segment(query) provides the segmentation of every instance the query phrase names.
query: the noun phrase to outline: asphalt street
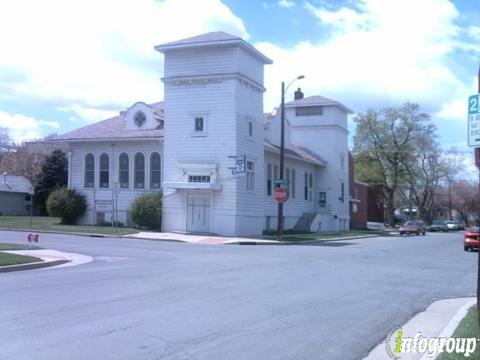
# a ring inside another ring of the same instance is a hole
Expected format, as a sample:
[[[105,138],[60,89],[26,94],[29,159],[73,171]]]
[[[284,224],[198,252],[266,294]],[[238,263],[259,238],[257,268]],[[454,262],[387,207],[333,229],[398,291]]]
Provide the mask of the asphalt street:
[[[80,266],[27,271],[0,274],[0,359],[72,360],[101,359],[129,360],[158,359],[174,360],[281,359],[313,359],[336,360],[361,359],[395,327],[403,324],[416,313],[422,311],[434,300],[453,297],[473,296],[476,290],[476,268],[477,254],[463,252],[462,232],[421,236],[381,238],[332,242],[324,245],[282,246],[200,245],[142,240],[41,234],[40,245],[46,248],[94,256],[95,261]],[[0,242],[26,243],[26,233],[0,231]]]

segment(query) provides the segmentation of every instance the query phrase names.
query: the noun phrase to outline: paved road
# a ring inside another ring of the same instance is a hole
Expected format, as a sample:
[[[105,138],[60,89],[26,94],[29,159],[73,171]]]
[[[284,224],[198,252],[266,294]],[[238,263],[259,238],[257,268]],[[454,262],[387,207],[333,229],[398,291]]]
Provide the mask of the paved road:
[[[463,252],[462,234],[429,234],[425,237],[383,238],[336,242],[334,246],[250,246],[198,245],[127,239],[95,238],[61,235],[41,235],[41,245],[58,250],[82,253],[95,257],[94,263],[73,267],[0,274],[0,359],[73,360],[80,359],[122,360],[165,359],[169,360],[286,359],[313,359],[336,360],[361,359],[395,326],[403,324],[415,313],[423,310],[435,299],[472,295],[475,291],[476,254]],[[25,233],[0,232],[0,242],[24,242]]]

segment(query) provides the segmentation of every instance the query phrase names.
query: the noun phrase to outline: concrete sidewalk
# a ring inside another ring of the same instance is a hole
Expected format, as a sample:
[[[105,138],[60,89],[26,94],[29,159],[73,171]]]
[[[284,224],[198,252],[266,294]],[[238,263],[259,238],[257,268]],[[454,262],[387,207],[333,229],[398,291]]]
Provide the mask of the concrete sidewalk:
[[[251,238],[231,237],[225,237],[210,235],[199,235],[175,233],[163,232],[139,232],[139,233],[123,236],[126,237],[144,239],[155,240],[174,241],[201,244],[249,244],[253,245],[258,244],[264,245],[275,244],[282,244],[275,240],[271,240]]]
[[[42,260],[39,262],[0,267],[0,272],[6,272],[26,270],[45,268],[68,266],[74,266],[84,264],[93,261],[92,257],[85,255],[73,253],[69,253],[46,249],[39,249],[35,250],[13,250],[3,251],[1,252],[20,255],[31,256]]]
[[[413,337],[420,331],[423,337],[429,338],[434,337],[450,337],[466,314],[469,308],[476,303],[476,298],[458,298],[456,299],[449,299],[437,301],[431,304],[425,311],[418,314],[401,327],[404,332],[404,337]],[[385,340],[374,348],[364,360],[381,360],[390,359],[389,355],[387,354]],[[401,360],[418,360],[435,359],[436,357],[429,357],[424,353],[401,353]]]

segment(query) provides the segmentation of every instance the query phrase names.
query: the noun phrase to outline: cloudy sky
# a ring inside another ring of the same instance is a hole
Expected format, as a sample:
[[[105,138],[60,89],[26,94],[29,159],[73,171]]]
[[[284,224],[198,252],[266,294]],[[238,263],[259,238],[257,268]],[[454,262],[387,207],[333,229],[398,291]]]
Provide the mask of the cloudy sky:
[[[300,83],[307,95],[319,94],[341,101],[357,112],[388,105],[396,106],[406,101],[418,102],[433,118],[438,128],[442,146],[446,149],[453,147],[466,151],[466,103],[468,95],[476,92],[476,76],[480,60],[480,7],[477,0],[257,0],[133,0],[129,1],[107,0],[17,0],[0,2],[0,126],[8,127],[16,141],[40,137],[54,132],[61,133],[108,117],[137,101],[155,102],[163,98],[162,76],[163,56],[152,49],[154,45],[206,32],[221,30],[243,37],[275,61],[266,68],[265,112],[278,104],[280,83],[302,73],[307,77]]]

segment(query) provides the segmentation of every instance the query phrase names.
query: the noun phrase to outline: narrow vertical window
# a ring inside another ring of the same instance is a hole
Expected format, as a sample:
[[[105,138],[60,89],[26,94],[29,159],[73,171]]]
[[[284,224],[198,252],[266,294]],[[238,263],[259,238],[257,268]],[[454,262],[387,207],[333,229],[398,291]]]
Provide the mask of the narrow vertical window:
[[[340,200],[343,204],[344,200],[345,186],[345,185],[342,181],[341,186]]]
[[[286,168],[286,173],[287,189],[289,196],[291,192],[291,175],[290,168]]]
[[[319,207],[321,208],[325,208],[326,206],[326,192],[319,192]]]
[[[254,121],[250,120],[248,122],[248,133],[251,138],[253,135],[253,122]]]
[[[160,189],[161,185],[161,158],[159,153],[155,152],[151,154],[150,161],[150,188],[153,189]]]
[[[108,188],[109,186],[109,158],[108,154],[104,153],[102,153],[100,157],[100,165],[99,180],[99,184],[100,188]]]
[[[205,130],[204,118],[202,117],[195,117],[195,119],[194,128],[195,132],[204,132]]]
[[[309,175],[309,201],[312,202],[313,198],[313,175],[311,172]]]
[[[267,196],[271,196],[272,192],[272,165],[269,163],[267,166]]]
[[[134,163],[134,188],[139,189],[144,189],[145,187],[145,158],[143,154],[141,153],[137,153],[135,154]]]
[[[291,195],[292,199],[295,199],[296,193],[296,173],[295,169],[292,169],[291,172],[292,182]]]
[[[304,177],[304,200],[308,200],[308,174],[309,173],[305,172]]]
[[[278,180],[279,172],[278,165],[274,165],[274,180]],[[275,184],[274,188],[275,187],[276,188],[280,186],[279,184]]]
[[[247,191],[252,191],[252,193],[255,189],[255,171],[254,162],[252,161],[247,161],[246,173],[247,177]]]
[[[84,187],[87,188],[93,188],[94,186],[95,172],[95,159],[93,155],[93,154],[88,153],[85,157],[85,164],[84,183]]]
[[[124,153],[122,153],[119,158],[119,178],[120,188],[127,189],[129,188],[129,158],[128,154]]]

